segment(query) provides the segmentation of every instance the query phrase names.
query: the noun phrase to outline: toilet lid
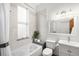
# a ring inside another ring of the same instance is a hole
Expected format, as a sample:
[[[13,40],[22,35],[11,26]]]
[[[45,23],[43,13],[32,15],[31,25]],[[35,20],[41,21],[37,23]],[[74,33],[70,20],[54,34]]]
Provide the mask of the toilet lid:
[[[48,48],[46,48],[43,50],[43,54],[46,55],[52,55],[53,52],[52,49]]]

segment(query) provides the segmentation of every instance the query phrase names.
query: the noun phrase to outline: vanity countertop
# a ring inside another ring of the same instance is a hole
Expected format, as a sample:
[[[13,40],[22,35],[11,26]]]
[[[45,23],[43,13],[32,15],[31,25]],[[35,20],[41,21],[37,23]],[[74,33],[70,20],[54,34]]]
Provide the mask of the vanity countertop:
[[[70,46],[79,47],[79,42],[69,41],[69,42],[66,40],[61,40],[60,39],[59,44],[69,45]]]

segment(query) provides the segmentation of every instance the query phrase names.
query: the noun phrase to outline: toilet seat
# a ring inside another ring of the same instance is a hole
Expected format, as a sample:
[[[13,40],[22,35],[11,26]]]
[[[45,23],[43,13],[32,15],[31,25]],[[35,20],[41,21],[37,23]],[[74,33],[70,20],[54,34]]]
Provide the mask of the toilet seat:
[[[46,48],[44,49],[42,54],[44,55],[42,56],[52,56],[53,52],[53,50],[49,48]]]

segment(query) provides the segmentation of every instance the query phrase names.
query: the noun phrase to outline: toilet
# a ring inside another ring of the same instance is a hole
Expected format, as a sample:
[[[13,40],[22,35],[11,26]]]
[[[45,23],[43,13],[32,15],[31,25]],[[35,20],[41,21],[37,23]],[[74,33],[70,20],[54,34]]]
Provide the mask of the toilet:
[[[53,50],[55,49],[56,45],[56,40],[46,40],[46,48],[43,50],[42,55],[45,56],[52,56],[53,54]]]

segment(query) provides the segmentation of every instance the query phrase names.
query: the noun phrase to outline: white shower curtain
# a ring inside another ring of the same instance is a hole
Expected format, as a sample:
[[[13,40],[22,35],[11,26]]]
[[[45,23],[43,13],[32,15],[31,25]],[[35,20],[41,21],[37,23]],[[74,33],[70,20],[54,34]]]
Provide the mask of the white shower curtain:
[[[9,15],[10,5],[6,3],[0,3],[0,56],[7,56],[11,55],[10,51],[9,40]]]

